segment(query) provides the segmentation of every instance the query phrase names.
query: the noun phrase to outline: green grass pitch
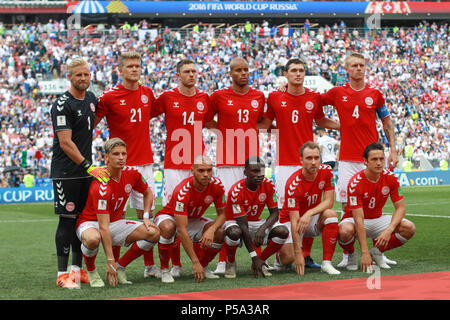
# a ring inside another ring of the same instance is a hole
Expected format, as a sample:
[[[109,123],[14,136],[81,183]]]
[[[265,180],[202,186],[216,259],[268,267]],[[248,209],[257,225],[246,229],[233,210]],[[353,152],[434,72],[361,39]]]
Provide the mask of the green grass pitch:
[[[130,264],[127,270],[127,277],[134,285],[122,285],[113,289],[107,283],[104,288],[94,289],[83,283],[80,290],[69,290],[56,287],[56,253],[54,238],[58,220],[53,213],[52,203],[38,203],[22,205],[0,205],[0,233],[1,237],[0,256],[0,299],[25,300],[53,299],[74,300],[116,299],[145,296],[221,289],[278,285],[305,282],[315,282],[342,279],[368,277],[368,275],[358,271],[354,272],[343,270],[340,276],[330,276],[316,270],[306,269],[306,274],[300,278],[294,271],[273,272],[273,277],[255,279],[250,269],[250,259],[244,247],[237,250],[238,275],[236,279],[207,280],[203,283],[196,283],[193,278],[190,260],[182,249],[183,276],[172,284],[162,284],[159,279],[143,279],[143,257]],[[389,270],[382,270],[381,275],[409,274],[450,270],[450,185],[437,187],[419,187],[403,188],[407,211],[406,218],[416,224],[416,235],[404,246],[386,253],[389,258],[399,262]],[[312,252],[313,259],[320,264],[322,256],[321,240],[319,236],[314,242]],[[105,266],[103,248],[101,248],[96,263],[99,273],[104,276]],[[337,244],[333,265],[339,263],[343,251]],[[393,207],[389,200],[384,212],[393,213]],[[215,213],[214,208],[210,208],[205,215],[214,218]],[[127,213],[128,218],[135,219],[135,213],[129,209]],[[159,265],[158,251],[155,247],[154,253],[155,261]],[[217,258],[210,265],[211,270],[216,267]],[[334,208],[339,209],[341,205],[336,203]],[[273,264],[273,258],[269,258],[269,263]],[[161,206],[158,198],[157,209]]]

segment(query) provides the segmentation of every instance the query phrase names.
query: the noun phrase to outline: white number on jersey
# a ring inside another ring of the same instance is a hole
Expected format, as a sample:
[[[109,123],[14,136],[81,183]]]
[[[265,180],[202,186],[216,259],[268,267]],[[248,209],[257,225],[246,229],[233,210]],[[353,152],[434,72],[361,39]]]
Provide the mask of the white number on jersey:
[[[131,113],[130,122],[140,122],[142,121],[141,112],[141,108],[135,109],[134,108],[130,110]]]
[[[240,122],[247,123],[249,120],[249,110],[245,109],[240,109],[237,111],[238,115],[238,121]]]
[[[192,125],[194,125],[194,114],[195,116],[194,112],[191,112],[188,117],[186,110],[185,112],[182,113],[183,119],[183,125],[187,125],[188,123]]]
[[[297,110],[293,110],[292,115],[292,123],[298,123],[299,118],[298,115],[299,111]]]
[[[359,117],[359,107],[360,106],[356,105],[353,112],[352,116],[358,119]]]

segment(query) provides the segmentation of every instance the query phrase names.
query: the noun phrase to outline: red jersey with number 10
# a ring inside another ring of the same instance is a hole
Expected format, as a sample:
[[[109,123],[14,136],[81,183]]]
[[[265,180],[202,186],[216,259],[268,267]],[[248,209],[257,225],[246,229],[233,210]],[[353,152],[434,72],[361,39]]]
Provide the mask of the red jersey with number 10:
[[[148,184],[139,172],[135,169],[131,167],[126,167],[121,171],[121,176],[119,182],[111,178],[108,183],[102,183],[95,179],[92,182],[90,186],[88,198],[84,209],[78,218],[77,223],[77,227],[82,223],[86,221],[97,221],[97,214],[110,214],[110,223],[121,219],[125,206],[132,190],[143,193],[148,189]]]
[[[247,221],[259,221],[262,212],[266,205],[269,210],[278,206],[277,199],[275,191],[275,187],[272,180],[265,178],[257,190],[253,191],[247,188],[244,178],[237,182],[231,187],[228,193],[226,215],[227,220],[234,220],[236,217],[247,216]]]
[[[152,104],[155,99],[152,91],[149,87],[140,85],[136,91],[127,89],[120,84],[106,91],[100,96],[96,114],[100,118],[106,117],[110,133],[109,138],[118,137],[125,141],[127,145],[127,165],[133,166],[150,164],[154,162],[153,157],[150,136],[149,123],[151,116],[151,112]]]
[[[186,96],[179,92],[178,88],[166,91],[157,98],[154,104],[152,112],[152,117],[165,113],[165,124],[167,131],[164,162],[164,169],[190,169],[196,155],[203,154],[204,146],[202,130],[204,117],[210,106],[209,95],[197,89],[193,96]]]
[[[336,108],[340,122],[340,127],[341,141],[339,153],[339,160],[363,162],[363,150],[371,143],[379,141],[376,122],[377,110],[383,107],[385,103],[385,99],[380,90],[367,84],[362,90],[357,91],[351,88],[350,84],[348,83],[342,86],[334,87],[322,95],[322,100],[324,105],[332,105]]]

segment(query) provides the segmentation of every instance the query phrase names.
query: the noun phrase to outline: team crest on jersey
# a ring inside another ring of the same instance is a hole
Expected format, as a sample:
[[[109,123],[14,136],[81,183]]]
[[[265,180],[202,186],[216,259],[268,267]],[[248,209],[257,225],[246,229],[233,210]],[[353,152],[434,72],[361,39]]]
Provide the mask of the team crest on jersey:
[[[257,100],[252,100],[251,102],[251,106],[256,109],[259,107],[259,104]]]
[[[314,106],[314,103],[310,101],[307,101],[305,105],[305,108],[309,111],[313,110]]]
[[[125,187],[125,191],[126,193],[130,193],[132,189],[132,186],[129,184],[128,183]]]
[[[66,209],[68,212],[72,212],[75,208],[75,204],[72,202],[68,202],[66,205]]]
[[[373,99],[370,97],[366,97],[365,100],[366,105],[368,106],[372,106],[373,104]]]
[[[203,111],[204,109],[204,104],[202,102],[198,102],[197,104],[197,108],[199,111]]]
[[[213,197],[211,195],[207,195],[209,196],[206,196],[204,200],[206,204],[209,204],[213,202]]]
[[[147,96],[143,94],[142,96],[141,94],[141,102],[145,104],[147,104],[149,100]]]
[[[384,186],[381,191],[382,195],[385,196],[389,194],[390,190],[390,189],[388,186]]]
[[[318,187],[320,190],[324,189],[325,185],[325,181],[320,181],[318,185]]]
[[[266,193],[261,193],[258,197],[258,198],[260,202],[264,202],[265,201],[267,197]]]
[[[95,107],[94,103],[90,103],[90,107],[92,112],[95,112]]]

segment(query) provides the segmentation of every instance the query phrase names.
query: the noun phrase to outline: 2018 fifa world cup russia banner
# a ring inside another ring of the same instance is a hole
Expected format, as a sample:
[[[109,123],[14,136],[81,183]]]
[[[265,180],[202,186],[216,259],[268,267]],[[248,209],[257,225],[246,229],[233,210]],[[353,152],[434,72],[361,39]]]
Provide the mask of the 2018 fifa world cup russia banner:
[[[353,13],[368,14],[379,13],[394,14],[417,13],[450,13],[450,2],[426,2],[420,3],[416,2],[404,1],[389,2],[385,1],[364,2],[342,1],[309,1],[305,2],[299,1],[98,1],[86,0],[84,1],[67,1],[68,13],[91,14],[126,13],[180,13],[189,14],[196,13],[200,14],[211,13],[237,13],[258,14],[303,13],[307,14],[312,13]]]

